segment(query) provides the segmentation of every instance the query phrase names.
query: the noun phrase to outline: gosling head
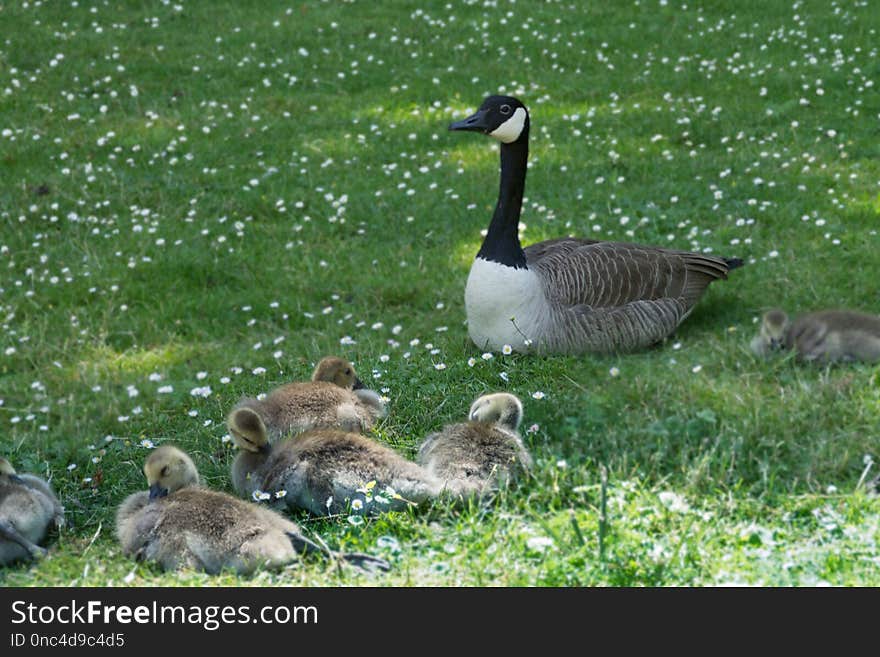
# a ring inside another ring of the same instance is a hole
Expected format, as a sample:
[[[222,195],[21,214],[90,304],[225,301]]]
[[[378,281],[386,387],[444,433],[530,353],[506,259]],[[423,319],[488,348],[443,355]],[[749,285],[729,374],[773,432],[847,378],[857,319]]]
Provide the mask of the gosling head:
[[[775,350],[781,349],[784,345],[784,336],[789,324],[789,319],[786,313],[779,309],[772,309],[763,315],[760,335],[770,349]]]
[[[163,445],[153,451],[146,460],[143,469],[149,485],[149,496],[151,500],[168,495],[182,488],[199,484],[199,476],[195,465],[188,455],[176,447],[169,445]]]
[[[270,448],[267,429],[262,419],[254,409],[245,406],[233,410],[227,420],[227,426],[236,446],[244,450],[255,453],[267,453]]]
[[[493,137],[504,144],[509,144],[520,140],[524,141],[528,139],[529,125],[529,115],[525,106],[515,97],[494,95],[486,98],[476,113],[462,120],[453,123],[449,126],[449,130],[460,131],[473,131],[482,133]]]
[[[0,458],[0,476],[11,476],[17,474],[14,468],[9,461],[5,458]]]
[[[312,376],[312,381],[320,381],[332,383],[340,387],[347,389],[360,389],[364,387],[362,383],[357,376],[353,366],[349,361],[335,356],[328,356],[320,360],[316,366]]]
[[[475,421],[496,423],[512,431],[516,431],[522,419],[523,409],[520,400],[514,395],[507,393],[495,393],[479,397],[471,406],[469,416],[470,420]]]

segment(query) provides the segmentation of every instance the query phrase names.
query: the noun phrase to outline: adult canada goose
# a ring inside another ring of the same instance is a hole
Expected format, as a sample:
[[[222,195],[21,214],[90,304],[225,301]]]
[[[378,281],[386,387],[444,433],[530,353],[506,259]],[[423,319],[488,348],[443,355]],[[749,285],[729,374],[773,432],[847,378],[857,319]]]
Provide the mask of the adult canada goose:
[[[46,554],[46,549],[37,544],[43,541],[51,526],[60,527],[64,525],[64,511],[50,485],[39,477],[28,474],[18,474],[8,460],[0,458],[0,565],[5,565],[22,559],[39,558]]]
[[[357,377],[353,366],[349,361],[336,357],[329,356],[320,360],[315,368],[310,381],[285,384],[272,391],[262,400],[248,398],[241,401],[233,411],[228,422],[228,428],[234,437],[238,429],[232,419],[240,408],[248,408],[256,413],[272,442],[290,433],[296,433],[319,427],[336,427],[349,431],[368,431],[375,421],[385,415],[385,406],[378,394],[365,388]]]
[[[727,277],[728,271],[742,265],[742,260],[634,244],[564,237],[522,247],[517,235],[527,168],[530,118],[526,107],[514,97],[489,95],[474,115],[450,125],[448,129],[481,132],[500,141],[501,176],[499,197],[486,236],[470,270],[464,297],[470,337],[479,348],[497,350],[508,344],[518,351],[570,354],[589,352],[625,352],[647,347],[667,338],[687,316],[712,281]]]
[[[880,316],[849,310],[824,310],[801,315],[792,322],[783,310],[774,309],[764,315],[760,334],[752,341],[753,351],[762,356],[775,347],[793,350],[799,360],[824,363],[852,361],[873,362],[880,360]]]
[[[310,430],[270,446],[264,429],[259,425],[259,418],[251,409],[241,408],[231,417],[242,430],[232,434],[240,451],[232,465],[233,486],[238,494],[250,498],[264,496],[274,505],[307,510],[316,515],[334,514],[353,511],[365,514],[376,514],[417,504],[439,493],[443,486],[437,479],[390,448],[359,434],[332,429]]]
[[[508,393],[496,393],[479,397],[472,405],[469,414],[469,421],[445,426],[442,430],[428,436],[423,442],[418,452],[417,461],[427,472],[441,480],[453,493],[466,497],[489,491],[509,480],[521,471],[526,471],[532,466],[532,459],[522,442],[518,429],[522,416],[522,405],[517,397]]]
[[[327,555],[328,551],[305,537],[297,525],[272,510],[245,502],[229,495],[200,487],[197,469],[189,456],[176,447],[165,445],[154,450],[146,460],[143,468],[149,485],[149,492],[133,493],[119,506],[116,519],[116,531],[124,553],[137,559],[157,562],[166,570],[190,568],[216,574],[225,568],[244,574],[250,573],[260,567],[278,567],[296,560],[301,553],[318,552]],[[365,555],[346,553],[337,556],[365,570],[388,570],[387,561]]]

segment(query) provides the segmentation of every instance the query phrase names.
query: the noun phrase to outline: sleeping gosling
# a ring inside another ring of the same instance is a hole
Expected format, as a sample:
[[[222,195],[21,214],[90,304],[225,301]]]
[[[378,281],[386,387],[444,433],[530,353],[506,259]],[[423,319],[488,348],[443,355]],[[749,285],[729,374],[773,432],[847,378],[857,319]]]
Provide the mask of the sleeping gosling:
[[[156,562],[165,570],[188,568],[215,574],[227,568],[243,575],[262,567],[276,568],[295,561],[299,554],[310,552],[331,553],[305,537],[297,525],[269,509],[245,502],[229,495],[201,487],[198,471],[190,457],[175,446],[163,445],[150,454],[143,467],[150,491],[131,494],[120,506],[116,518],[116,531],[124,553],[137,559]],[[366,570],[388,570],[388,562],[366,555],[348,553],[335,556]]]
[[[469,414],[469,421],[445,426],[441,431],[429,435],[420,446],[416,461],[432,475],[440,479],[451,493],[466,498],[490,492],[512,480],[516,475],[531,468],[532,460],[517,430],[522,418],[522,404],[516,396],[508,393],[495,393],[479,397],[472,405]]]
[[[227,422],[231,436],[249,440],[248,429],[235,424],[236,411],[243,408],[250,409],[256,413],[262,427],[260,431],[268,434],[272,442],[292,433],[298,433],[314,428],[337,428],[347,431],[369,431],[377,420],[385,416],[386,410],[384,403],[376,392],[364,388],[350,362],[339,357],[325,357],[318,362],[310,381],[285,384],[272,391],[262,400],[251,398],[244,399],[235,407]]]
[[[774,348],[793,350],[799,360],[810,362],[825,363],[858,361],[871,363],[880,360],[880,316],[846,310],[828,310],[809,313],[800,316],[792,322],[782,310],[774,310],[765,314],[762,324],[762,332],[752,342],[762,341],[765,346],[763,351],[753,348],[756,354],[763,355]]]
[[[45,538],[50,527],[61,528],[64,523],[64,510],[50,485],[39,477],[28,474],[18,474],[7,459],[0,459],[0,565],[5,565],[19,560],[40,558],[48,552],[39,545]]]
[[[256,413],[247,407],[234,411],[234,422],[247,430],[232,435],[240,450],[232,465],[233,486],[238,494],[248,498],[268,500],[273,506],[307,510],[316,515],[352,512],[372,515],[413,506],[437,495],[442,489],[441,482],[417,465],[390,448],[359,434],[333,429],[319,429],[308,431],[270,446],[265,429]]]

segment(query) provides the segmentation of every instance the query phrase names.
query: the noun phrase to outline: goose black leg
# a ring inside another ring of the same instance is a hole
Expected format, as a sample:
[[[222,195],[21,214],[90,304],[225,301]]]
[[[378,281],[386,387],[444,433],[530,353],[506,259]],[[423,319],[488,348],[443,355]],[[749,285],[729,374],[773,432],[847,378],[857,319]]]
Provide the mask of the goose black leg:
[[[386,572],[390,570],[390,565],[386,560],[361,553],[341,553],[333,552],[329,548],[321,546],[298,533],[287,533],[289,538],[295,550],[301,554],[308,554],[319,553],[326,557],[335,557],[349,564],[367,572]]]

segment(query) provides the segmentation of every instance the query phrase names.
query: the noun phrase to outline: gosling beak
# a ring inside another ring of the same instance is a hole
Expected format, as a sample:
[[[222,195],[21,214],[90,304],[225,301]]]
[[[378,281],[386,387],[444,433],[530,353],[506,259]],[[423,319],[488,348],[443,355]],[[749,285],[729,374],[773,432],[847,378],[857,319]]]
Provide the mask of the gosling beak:
[[[770,343],[770,345],[771,349],[776,350],[780,350],[782,347],[782,340],[777,338],[771,338]]]
[[[487,119],[488,111],[481,109],[474,114],[462,120],[453,123],[449,125],[449,131],[473,131],[487,133],[489,127],[487,123]]]
[[[149,491],[149,499],[152,500],[163,497],[167,496],[168,490],[162,487],[157,483],[155,483],[150,486]]]
[[[364,383],[358,378],[356,376],[352,389],[355,390],[364,389],[365,387]]]

